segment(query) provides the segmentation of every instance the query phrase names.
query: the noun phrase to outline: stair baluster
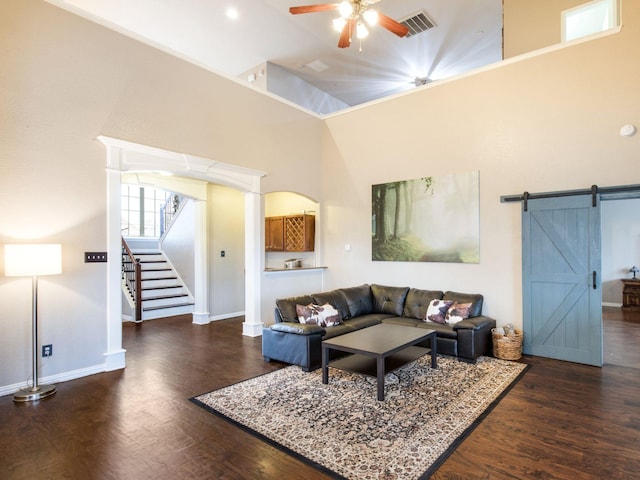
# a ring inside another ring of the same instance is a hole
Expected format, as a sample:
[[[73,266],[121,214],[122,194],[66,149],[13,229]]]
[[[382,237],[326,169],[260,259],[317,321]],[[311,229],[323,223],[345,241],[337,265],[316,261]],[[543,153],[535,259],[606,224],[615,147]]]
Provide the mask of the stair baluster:
[[[141,276],[142,278],[140,259],[135,258],[124,238],[122,238],[122,277],[125,281],[126,285],[130,292],[134,300],[135,310],[135,315],[134,322],[142,322],[142,299]]]

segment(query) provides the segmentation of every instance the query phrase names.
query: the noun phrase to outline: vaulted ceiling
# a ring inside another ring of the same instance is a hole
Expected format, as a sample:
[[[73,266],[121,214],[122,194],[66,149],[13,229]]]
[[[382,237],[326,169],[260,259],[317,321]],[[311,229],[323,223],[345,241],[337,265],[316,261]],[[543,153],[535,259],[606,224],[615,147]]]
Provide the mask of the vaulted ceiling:
[[[356,105],[466,72],[502,60],[502,0],[379,0],[371,7],[400,22],[418,13],[424,13],[434,22],[435,27],[406,38],[400,38],[379,26],[371,28],[369,36],[361,41],[354,38],[349,48],[337,48],[339,35],[331,26],[337,12],[324,12],[293,15],[289,13],[289,6],[322,3],[317,0],[111,0],[48,0],[53,3],[191,60],[223,75],[249,81],[263,73],[265,63],[274,64],[350,106]],[[237,13],[237,18],[229,18],[228,11],[232,7]]]

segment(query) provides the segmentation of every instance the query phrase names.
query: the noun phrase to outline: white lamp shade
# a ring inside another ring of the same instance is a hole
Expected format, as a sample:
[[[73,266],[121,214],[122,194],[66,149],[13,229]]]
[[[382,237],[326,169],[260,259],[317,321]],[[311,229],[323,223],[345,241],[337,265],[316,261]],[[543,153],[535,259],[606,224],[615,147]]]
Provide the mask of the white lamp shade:
[[[4,246],[5,256],[5,276],[31,276],[52,275],[61,273],[61,244],[9,244]]]

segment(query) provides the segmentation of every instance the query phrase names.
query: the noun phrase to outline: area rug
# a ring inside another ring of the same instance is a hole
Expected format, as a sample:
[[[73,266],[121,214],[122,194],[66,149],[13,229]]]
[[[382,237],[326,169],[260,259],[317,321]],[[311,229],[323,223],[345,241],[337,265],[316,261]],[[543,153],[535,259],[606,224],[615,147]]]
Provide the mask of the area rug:
[[[295,365],[192,398],[193,402],[245,429],[260,438],[335,477],[352,480],[412,480],[428,478],[491,409],[526,370],[525,364],[481,356],[476,364],[468,364],[450,357],[438,356],[438,369],[430,369],[430,357],[427,355],[385,376],[385,401],[376,401],[376,379],[329,368],[329,385],[322,385],[321,369],[307,374]]]

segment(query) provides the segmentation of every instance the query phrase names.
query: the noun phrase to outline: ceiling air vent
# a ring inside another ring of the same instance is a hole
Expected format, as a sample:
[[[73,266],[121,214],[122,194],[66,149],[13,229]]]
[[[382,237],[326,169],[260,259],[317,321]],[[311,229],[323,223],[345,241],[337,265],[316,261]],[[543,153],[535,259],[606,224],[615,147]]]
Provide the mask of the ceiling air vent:
[[[400,22],[403,25],[407,27],[409,31],[406,37],[409,37],[423,32],[436,26],[435,22],[430,18],[424,10],[422,10]]]

